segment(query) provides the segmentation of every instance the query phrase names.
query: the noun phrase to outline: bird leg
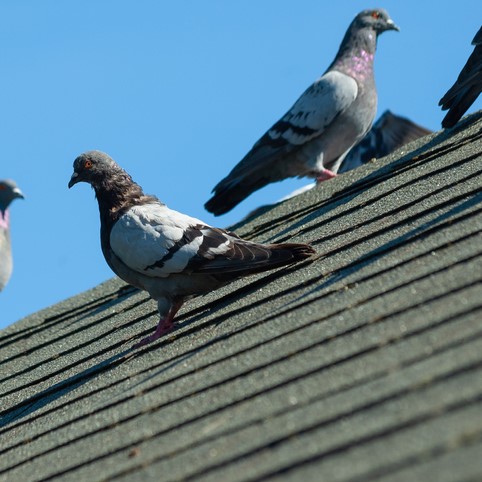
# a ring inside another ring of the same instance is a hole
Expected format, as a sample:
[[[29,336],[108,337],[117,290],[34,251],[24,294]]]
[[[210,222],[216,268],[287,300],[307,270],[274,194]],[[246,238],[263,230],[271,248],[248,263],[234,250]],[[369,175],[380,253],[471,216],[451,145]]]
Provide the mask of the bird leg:
[[[316,181],[317,183],[331,179],[337,176],[337,174],[325,168],[323,168],[323,170],[319,172],[316,178]]]
[[[166,316],[161,316],[158,324],[154,333],[151,335],[143,339],[139,342],[133,345],[132,349],[136,349],[148,344],[158,339],[172,330],[174,326],[174,318],[177,312],[183,304],[183,301],[177,301],[173,303]]]

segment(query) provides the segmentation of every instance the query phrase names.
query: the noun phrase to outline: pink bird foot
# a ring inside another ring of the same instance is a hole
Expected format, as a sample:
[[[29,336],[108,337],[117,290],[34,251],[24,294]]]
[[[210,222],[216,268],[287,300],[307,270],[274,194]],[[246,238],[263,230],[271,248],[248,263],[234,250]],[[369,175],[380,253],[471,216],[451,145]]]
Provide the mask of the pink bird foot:
[[[325,181],[333,178],[337,176],[337,174],[329,170],[324,168],[318,175],[316,179],[316,181],[317,183]]]
[[[183,301],[176,301],[171,307],[166,317],[161,317],[154,333],[151,335],[143,339],[139,342],[133,345],[132,349],[136,349],[151,343],[155,341],[164,335],[170,332],[174,327],[174,318],[177,312],[182,305]]]
[[[132,349],[136,349],[151,343],[155,341],[172,330],[175,324],[170,320],[167,324],[168,318],[164,319],[161,319],[154,333],[145,338],[138,342],[133,345]]]

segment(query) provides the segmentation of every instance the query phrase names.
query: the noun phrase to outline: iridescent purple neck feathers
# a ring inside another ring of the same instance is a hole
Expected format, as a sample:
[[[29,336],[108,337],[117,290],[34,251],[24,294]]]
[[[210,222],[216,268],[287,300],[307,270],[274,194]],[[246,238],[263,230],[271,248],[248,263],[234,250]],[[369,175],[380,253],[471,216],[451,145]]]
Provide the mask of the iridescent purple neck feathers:
[[[355,53],[351,58],[349,63],[345,66],[346,72],[352,76],[357,79],[364,79],[368,76],[373,74],[373,67],[374,53],[369,53],[362,49],[357,53]]]
[[[4,211],[0,210],[0,229],[2,229],[7,230],[9,227],[9,211],[8,209]]]

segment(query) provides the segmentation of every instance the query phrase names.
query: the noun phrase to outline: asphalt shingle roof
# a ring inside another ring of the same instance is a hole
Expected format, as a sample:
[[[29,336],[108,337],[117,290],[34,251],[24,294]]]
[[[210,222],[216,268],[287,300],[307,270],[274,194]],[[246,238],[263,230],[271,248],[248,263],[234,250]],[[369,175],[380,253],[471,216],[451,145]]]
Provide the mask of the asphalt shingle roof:
[[[132,343],[153,330],[157,322],[157,308],[145,295],[115,279],[15,323],[0,333],[0,480],[159,480],[236,481],[240,480],[425,481],[481,480],[482,468],[482,116],[480,112],[462,121],[455,129],[425,137],[390,156],[334,179],[235,227],[238,234],[262,241],[310,241],[321,255],[314,261],[241,280],[185,305],[179,314],[179,329],[158,342],[132,353]]]

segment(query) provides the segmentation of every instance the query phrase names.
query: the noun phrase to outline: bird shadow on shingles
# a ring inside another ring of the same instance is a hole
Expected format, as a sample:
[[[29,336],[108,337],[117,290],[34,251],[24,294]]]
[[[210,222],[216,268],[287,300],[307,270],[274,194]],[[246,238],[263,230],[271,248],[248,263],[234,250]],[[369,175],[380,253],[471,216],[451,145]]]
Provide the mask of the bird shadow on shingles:
[[[413,239],[419,237],[425,232],[431,230],[441,223],[456,215],[460,214],[482,202],[482,191],[472,197],[456,205],[448,211],[400,236],[366,253],[350,263],[327,276],[323,282],[307,292],[286,304],[286,306],[299,302],[319,291],[328,288],[338,282],[340,282],[387,255],[392,253],[394,249],[397,249]]]
[[[107,359],[68,378],[59,382],[48,388],[22,401],[14,407],[5,411],[0,416],[0,428],[3,428],[10,424],[30,415],[64,397],[77,388],[90,381],[97,376],[127,361],[135,355],[129,348],[120,353],[115,354]]]
[[[349,203],[365,192],[367,188],[374,186],[394,176],[393,175],[405,170],[413,168],[412,163],[417,162],[422,162],[427,158],[431,159],[436,155],[452,148],[452,145],[445,145],[436,149],[436,146],[447,140],[461,129],[455,129],[453,130],[445,130],[438,133],[428,142],[422,146],[407,153],[398,159],[382,167],[336,192],[331,197],[313,205],[303,209],[297,213],[303,217],[270,237],[264,242],[284,242],[299,230],[303,231],[303,229],[306,225],[327,214],[341,206]],[[323,183],[322,183],[313,189],[323,189]],[[262,230],[255,230],[257,234],[261,234]],[[339,217],[345,214],[340,212]],[[272,228],[273,221],[269,224]],[[283,222],[284,225],[289,219]],[[296,210],[293,215],[297,215]]]
[[[177,338],[176,333],[179,329],[179,337],[183,338],[210,327],[216,327],[231,317],[265,303],[267,299],[258,300],[245,305],[232,308],[220,315],[216,313],[228,307],[241,298],[248,297],[259,289],[281,277],[298,270],[302,266],[307,266],[318,258],[314,257],[295,264],[290,265],[268,273],[263,273],[260,277],[225,294],[207,307],[204,303],[182,314],[177,318],[177,322],[183,321],[181,325],[177,325],[167,338],[162,339],[161,343],[149,345],[136,352],[140,357],[144,352],[159,350],[164,344],[171,344],[172,334]],[[183,354],[164,364],[157,370],[134,385],[129,387],[129,391],[145,383],[150,380],[209,349],[210,347],[242,332],[252,328],[252,324],[244,324],[232,332],[223,333],[208,339],[202,345],[190,348]],[[195,323],[201,320],[208,314],[212,318],[200,324]],[[301,288],[297,285],[294,289]],[[286,291],[290,291],[294,288],[290,288]],[[136,336],[140,336],[139,332]]]

